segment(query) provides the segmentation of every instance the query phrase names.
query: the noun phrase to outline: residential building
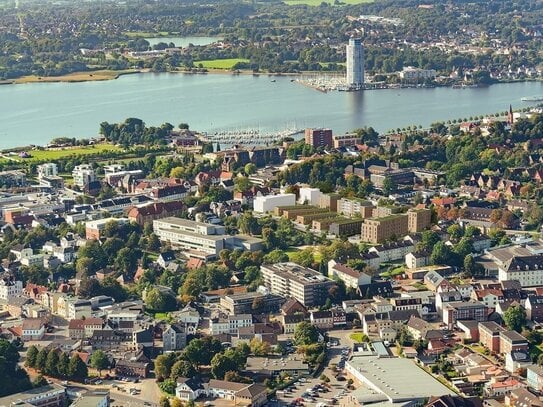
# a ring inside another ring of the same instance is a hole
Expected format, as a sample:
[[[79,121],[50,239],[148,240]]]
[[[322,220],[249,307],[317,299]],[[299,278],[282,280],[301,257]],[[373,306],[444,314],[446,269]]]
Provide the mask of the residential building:
[[[483,345],[493,353],[500,353],[500,333],[506,330],[496,323],[491,321],[488,322],[479,322],[479,342]]]
[[[471,301],[469,302],[451,302],[446,304],[443,310],[443,322],[447,324],[451,328],[457,320],[475,320],[481,322],[487,320],[488,312],[486,307],[480,302]]]
[[[144,206],[131,208],[128,212],[128,217],[129,221],[134,222],[142,226],[157,219],[162,219],[168,217],[180,215],[185,207],[182,201],[171,201],[169,202],[156,202]]]
[[[210,319],[210,331],[211,335],[230,334],[237,334],[239,328],[249,327],[253,325],[253,318],[251,314],[241,314],[237,315],[230,315],[225,318],[214,318]]]
[[[522,383],[517,380],[513,378],[500,379],[492,378],[490,382],[486,383],[484,387],[484,393],[486,397],[496,398],[500,398],[504,397],[509,394],[513,391],[520,388],[524,387]]]
[[[344,282],[346,287],[357,289],[361,285],[370,284],[372,280],[371,275],[355,270],[345,264],[339,263],[334,260],[330,260],[328,263],[328,276],[331,278],[337,277]]]
[[[21,296],[23,289],[22,281],[16,280],[12,278],[4,278],[0,280],[0,300],[8,302],[13,299]]]
[[[45,334],[45,323],[43,319],[39,318],[27,318],[23,319],[22,328],[22,332],[21,339],[24,341],[38,341],[42,340]]]
[[[102,238],[102,233],[106,225],[110,222],[116,222],[119,224],[123,224],[128,223],[128,218],[116,218],[110,217],[108,218],[104,218],[96,220],[88,221],[85,223],[86,239],[91,240],[91,239],[98,240]]]
[[[248,293],[231,294],[220,298],[220,306],[231,315],[257,313],[268,313],[277,312],[285,301],[283,297],[273,294],[265,294],[258,292],[246,292]]]
[[[204,384],[199,379],[193,378],[189,378],[179,377],[177,380],[177,384],[175,393],[177,398],[185,402],[193,401],[199,398],[200,396],[205,394]]]
[[[500,352],[503,354],[507,354],[513,351],[528,351],[528,343],[527,339],[516,331],[509,330],[505,331],[500,332]]]
[[[18,405],[25,406],[48,407],[64,407],[68,399],[67,396],[65,387],[52,383],[43,386],[14,394],[0,398],[0,406],[13,406]]]
[[[525,350],[514,350],[505,354],[505,369],[510,373],[515,374],[519,373],[520,369],[526,369],[527,367],[532,365],[532,360],[529,352]]]
[[[83,339],[91,337],[95,331],[103,329],[104,321],[100,318],[94,318],[90,318],[80,319],[70,319],[68,327],[69,337],[72,339]]]
[[[318,272],[312,269],[301,266],[295,263],[288,262],[271,265],[262,265],[261,269],[264,285],[270,289],[271,293],[280,295],[286,298],[293,297],[305,306],[309,307],[323,305],[328,297],[328,291],[335,283]]]
[[[109,390],[103,389],[105,390],[96,390],[92,392],[87,392],[83,395],[80,396],[69,406],[74,407],[110,407],[110,401]]]
[[[316,148],[321,147],[333,147],[332,133],[332,129],[314,128],[305,128],[305,143],[312,146]]]
[[[421,208],[419,209],[410,209],[407,211],[408,223],[408,233],[419,233],[431,226],[431,222],[432,210],[425,208]]]
[[[136,377],[147,378],[149,375],[151,366],[149,362],[142,361],[118,360],[115,366],[115,374],[118,376],[123,376]]]
[[[393,215],[386,217],[365,219],[362,225],[361,238],[364,241],[374,243],[381,243],[394,237],[396,238],[400,238],[404,236],[408,233],[408,216],[404,214],[397,215]]]
[[[403,68],[399,73],[400,79],[406,82],[415,83],[427,80],[431,80],[435,79],[436,75],[436,70],[432,69],[425,69],[417,68],[410,66]]]
[[[528,296],[524,303],[524,307],[526,311],[527,318],[535,322],[543,322],[543,296],[539,295],[528,295]]]
[[[55,163],[43,163],[45,164],[38,165],[37,168],[38,179],[40,180],[44,178],[54,177],[58,176],[58,165]]]
[[[77,297],[69,297],[64,295],[59,298],[57,302],[57,314],[65,318],[70,320],[75,319],[90,318],[92,311],[92,306],[89,300],[80,299]]]
[[[75,185],[82,189],[86,188],[90,183],[96,181],[97,177],[95,172],[91,165],[87,164],[83,164],[75,167],[72,172],[73,181]]]
[[[296,201],[296,194],[288,194],[268,195],[264,196],[258,195],[254,198],[253,203],[253,208],[255,212],[262,213],[266,213],[272,211],[277,207],[284,206],[291,206],[295,205]]]
[[[183,323],[177,323],[170,325],[164,330],[162,335],[163,343],[163,352],[169,352],[182,350],[186,346],[187,334],[186,325]]]
[[[539,391],[543,391],[543,367],[536,365],[532,365],[527,367],[527,375],[526,373],[528,387],[534,390]]]
[[[389,242],[375,246],[369,248],[368,253],[373,253],[379,256],[380,263],[394,261],[404,259],[407,254],[415,250],[415,246],[411,241],[407,240],[399,240],[401,241]]]
[[[517,256],[511,258],[498,268],[498,275],[499,281],[510,280],[515,280],[519,281],[522,287],[526,287],[543,286],[543,255],[537,254],[539,255]]]
[[[361,39],[357,38],[350,38],[346,48],[347,77],[346,78],[347,86],[360,89],[364,84],[364,50]]]
[[[319,205],[320,200],[322,195],[322,193],[319,188],[303,187],[299,189],[299,203],[302,204],[314,205],[315,206]]]
[[[337,205],[337,212],[342,214],[346,216],[352,217],[371,218],[373,212],[374,206],[370,201],[354,198],[341,198]]]
[[[306,320],[305,314],[299,313],[298,314],[284,315],[280,315],[279,319],[283,327],[283,334],[293,334],[295,331],[297,325],[302,322]]]
[[[337,218],[329,224],[328,234],[340,237],[351,236],[360,234],[360,229],[363,223],[363,220],[355,219],[343,219]]]
[[[337,149],[343,147],[354,146],[362,143],[361,137],[355,133],[351,133],[349,134],[337,135],[333,135],[333,147]]]
[[[524,388],[519,388],[511,391],[505,398],[505,404],[510,407],[543,407],[543,401],[536,395]]]
[[[428,266],[430,262],[430,253],[425,251],[417,251],[415,252],[410,252],[405,255],[405,264],[408,269],[415,269],[423,267]]]

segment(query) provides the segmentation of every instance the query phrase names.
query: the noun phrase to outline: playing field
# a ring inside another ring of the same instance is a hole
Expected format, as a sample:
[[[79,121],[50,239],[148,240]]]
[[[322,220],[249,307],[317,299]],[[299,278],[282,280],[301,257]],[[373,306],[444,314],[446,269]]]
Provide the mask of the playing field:
[[[249,59],[232,58],[230,59],[219,59],[213,60],[195,61],[194,64],[195,67],[199,67],[201,63],[203,68],[212,69],[231,69],[239,62],[249,62]]]
[[[110,144],[99,144],[99,145],[80,147],[49,150],[36,150],[28,151],[32,158],[22,159],[15,155],[9,156],[12,161],[22,162],[48,160],[56,160],[74,155],[89,155],[102,153],[108,151],[121,151],[121,148]]]
[[[330,4],[334,4],[334,0],[283,0],[283,2],[289,5],[299,5],[303,4],[311,6],[318,6],[322,3],[324,2]],[[352,5],[354,4],[371,3],[375,1],[373,0],[340,0],[340,4],[348,4]]]

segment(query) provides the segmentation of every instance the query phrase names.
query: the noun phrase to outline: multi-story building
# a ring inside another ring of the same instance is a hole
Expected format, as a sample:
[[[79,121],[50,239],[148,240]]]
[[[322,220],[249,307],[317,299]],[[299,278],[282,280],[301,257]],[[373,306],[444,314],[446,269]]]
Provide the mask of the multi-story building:
[[[316,148],[319,147],[333,147],[332,133],[332,129],[314,128],[307,128],[305,131],[305,143],[312,146]]]
[[[474,320],[480,322],[486,321],[488,316],[488,311],[484,304],[479,302],[471,301],[469,302],[451,302],[446,304],[443,309],[443,322],[451,327],[455,324],[457,320]]]
[[[12,299],[18,297],[22,296],[23,287],[22,282],[17,280],[5,278],[0,280],[0,300],[8,302]]]
[[[340,237],[359,235],[361,227],[364,221],[360,219],[342,219],[338,218],[330,223],[328,233],[335,236]]]
[[[102,233],[106,226],[110,222],[116,222],[119,224],[123,224],[128,223],[128,218],[115,218],[111,217],[109,218],[104,218],[86,222],[85,225],[86,239],[90,240],[91,239],[98,240],[102,238]]]
[[[328,295],[328,291],[335,283],[318,272],[312,269],[301,266],[295,263],[288,262],[271,265],[262,265],[261,269],[264,285],[270,289],[272,293],[280,295],[286,298],[293,297],[305,306],[316,306],[324,304]]]
[[[350,38],[346,49],[347,79],[347,85],[351,87],[358,88],[362,87],[364,83],[364,51],[361,38]]]
[[[42,340],[45,334],[45,323],[43,319],[39,318],[23,318],[21,339],[24,341],[38,341]]]
[[[284,206],[294,206],[296,202],[296,194],[279,194],[277,195],[269,195],[263,196],[259,195],[254,198],[253,203],[253,208],[255,212],[264,213],[272,211],[277,207]]]
[[[73,180],[75,185],[83,189],[90,183],[97,180],[96,174],[94,170],[91,165],[87,164],[77,165],[73,170],[72,173]]]
[[[504,331],[505,329],[493,321],[487,322],[479,322],[478,326],[479,328],[479,340],[481,344],[482,344],[493,353],[500,353],[500,333]]]
[[[163,352],[168,352],[177,351],[182,349],[186,346],[187,332],[185,324],[181,323],[177,323],[168,326],[164,331],[162,336],[163,342]]]
[[[135,222],[142,226],[146,223],[151,222],[154,220],[177,215],[180,215],[185,206],[182,201],[172,201],[170,202],[161,202],[153,203],[143,206],[131,208],[128,212],[128,219],[133,222]]]
[[[52,383],[44,386],[13,394],[0,398],[0,406],[12,406],[19,405],[23,406],[50,407],[61,407],[65,405],[68,400],[65,387]]]
[[[535,390],[539,392],[539,391],[543,391],[543,367],[534,364],[527,367],[527,383],[530,388]]]
[[[355,198],[351,199],[346,198],[342,198],[338,203],[337,212],[350,217],[354,217],[371,218],[372,216],[374,205],[369,201]]]
[[[361,240],[373,243],[380,243],[390,239],[393,237],[400,238],[404,236],[408,233],[408,217],[404,214],[401,214],[378,218],[365,219],[361,231]]]
[[[249,327],[254,325],[253,318],[251,314],[241,314],[237,315],[230,315],[226,318],[216,318],[210,319],[210,323],[209,327],[211,335],[230,334],[237,334],[239,329],[242,328]]]
[[[419,209],[411,209],[407,211],[408,221],[408,229],[409,233],[420,233],[431,225],[431,210],[426,208]]]
[[[40,180],[44,178],[55,177],[58,175],[58,165],[55,163],[43,163],[45,164],[38,165],[37,168],[38,179],[40,179]]]
[[[319,201],[319,207],[328,209],[332,212],[337,212],[338,210],[338,204],[340,197],[340,195],[336,193],[330,193],[326,194],[322,194]]]
[[[302,204],[315,205],[315,206],[319,204],[322,193],[319,188],[303,187],[299,189],[299,203]]]
[[[370,284],[372,280],[371,276],[367,274],[353,269],[343,264],[339,263],[334,260],[330,260],[328,263],[328,274],[330,278],[336,277],[343,281],[346,287],[357,289],[361,285]]]
[[[517,332],[512,330],[505,330],[500,333],[500,352],[504,354],[508,354],[512,351],[528,351],[528,342],[526,338]]]
[[[192,221],[174,217],[169,217],[162,219],[153,221],[153,230],[160,240],[169,242],[175,248],[190,250],[193,256],[205,257],[207,259],[216,257],[221,250],[225,248],[225,231],[224,227],[210,224]]]
[[[57,314],[69,320],[76,319],[90,318],[92,312],[91,301],[82,299],[75,297],[61,296],[57,302]]]
[[[100,318],[86,318],[84,319],[73,319],[69,321],[68,330],[70,339],[82,339],[91,337],[95,331],[103,329],[103,320]]]
[[[404,81],[412,83],[427,80],[433,80],[436,76],[436,71],[433,69],[423,69],[417,68],[410,66],[403,68],[399,73],[400,78]]]
[[[220,298],[220,306],[232,315],[252,313],[264,313],[277,312],[285,301],[283,297],[273,294],[263,294],[259,292],[248,292],[244,293],[227,295]]]
[[[543,322],[543,296],[539,295],[529,295],[527,299],[525,300],[524,305],[525,311],[526,309],[527,318],[535,322]]]
[[[361,144],[361,137],[355,133],[350,134],[338,135],[333,135],[333,143],[334,148],[337,148],[358,145],[356,144]]]
[[[515,280],[519,281],[522,287],[531,287],[543,285],[543,255],[537,255],[515,256],[511,258],[503,264],[498,266],[498,275],[499,281],[511,280]]]

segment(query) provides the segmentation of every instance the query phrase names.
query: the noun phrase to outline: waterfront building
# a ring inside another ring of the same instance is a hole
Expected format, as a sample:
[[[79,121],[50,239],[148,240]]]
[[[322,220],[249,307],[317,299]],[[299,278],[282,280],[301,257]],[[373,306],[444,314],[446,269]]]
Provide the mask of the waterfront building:
[[[360,88],[364,83],[364,51],[361,39],[351,38],[347,46],[347,85],[354,88]]]
[[[312,146],[316,148],[319,147],[332,147],[333,143],[332,130],[330,129],[316,128],[306,128],[305,133],[305,143]]]

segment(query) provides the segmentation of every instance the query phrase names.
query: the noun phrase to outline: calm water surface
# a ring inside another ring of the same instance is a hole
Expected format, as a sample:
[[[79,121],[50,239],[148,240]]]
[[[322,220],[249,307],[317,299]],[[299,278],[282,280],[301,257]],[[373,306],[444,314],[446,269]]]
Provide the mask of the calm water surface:
[[[144,38],[149,42],[150,46],[155,45],[161,42],[168,44],[171,42],[178,47],[186,47],[190,44],[197,46],[209,45],[222,39],[218,37],[189,36],[185,37],[173,36],[168,36],[166,37],[162,37]]]
[[[518,83],[494,85],[488,88],[460,89],[449,88],[382,90],[358,92],[319,92],[291,81],[290,77],[277,77],[275,83],[266,75],[255,77],[251,75],[190,75],[162,73],[127,75],[113,81],[72,83],[49,83],[0,86],[0,148],[32,144],[45,144],[55,137],[66,136],[79,138],[96,136],[101,121],[118,122],[128,117],[139,117],[149,125],[158,125],[166,121],[176,125],[182,122],[189,122],[192,128],[204,131],[256,128],[267,131],[296,127],[325,126],[339,133],[367,125],[382,131],[415,124],[426,126],[433,122],[506,110],[511,103],[515,109],[528,105],[520,101],[521,97],[543,93],[543,86],[539,83]]]

